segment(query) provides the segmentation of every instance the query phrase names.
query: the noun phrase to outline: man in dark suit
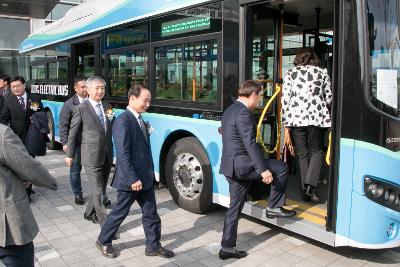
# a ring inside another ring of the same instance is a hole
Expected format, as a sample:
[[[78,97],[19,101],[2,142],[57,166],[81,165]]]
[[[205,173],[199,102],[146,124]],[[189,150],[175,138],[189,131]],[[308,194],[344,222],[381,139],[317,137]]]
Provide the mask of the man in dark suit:
[[[29,156],[26,149],[17,135],[8,127],[4,125],[0,125],[0,186],[1,190],[0,199],[0,265],[11,266],[34,266],[34,247],[33,240],[39,231],[38,226],[32,213],[24,188],[24,181],[29,181],[37,186],[41,186],[53,190],[57,190],[57,183],[55,179],[43,165]]]
[[[81,135],[81,161],[87,175],[91,189],[91,196],[88,202],[84,218],[93,222],[103,224],[106,217],[106,211],[102,201],[103,197],[103,193],[106,189],[107,183],[113,160],[112,129],[112,125],[115,118],[113,110],[111,105],[102,101],[105,91],[105,81],[101,77],[93,76],[87,79],[86,83],[88,94],[88,100],[77,106],[73,112],[69,131],[67,144],[68,148],[75,148]],[[75,149],[67,149],[65,160],[68,166],[72,166],[75,155]]]
[[[28,130],[31,123],[31,118],[32,114],[38,111],[43,110],[43,106],[39,98],[27,93],[25,89],[25,79],[21,76],[17,76],[10,82],[12,93],[5,100],[0,117],[0,122],[6,125],[9,125],[11,129],[15,132],[25,145],[26,135]]]
[[[229,183],[230,201],[230,205],[225,217],[223,234],[221,243],[222,247],[219,253],[219,257],[224,260],[231,258],[242,258],[248,255],[245,251],[236,250],[236,242],[237,236],[238,220],[244,205],[248,193],[254,181],[259,180],[266,184],[271,184],[271,189],[268,206],[266,212],[267,218],[286,217],[291,217],[295,215],[295,211],[288,210],[282,207],[285,203],[285,193],[287,181],[287,168],[286,164],[280,161],[272,159],[265,160],[256,142],[256,126],[254,117],[251,111],[257,107],[262,95],[262,87],[259,83],[252,81],[245,81],[241,85],[238,91],[239,96],[236,102],[229,106],[222,116],[222,136],[223,148],[220,169],[220,173],[224,175]]]
[[[21,76],[16,76],[10,83],[11,93],[8,97],[4,97],[4,102],[0,116],[0,123],[7,125],[14,131],[21,140],[26,147],[26,137],[29,127],[31,124],[31,117],[34,113],[40,111],[44,111],[43,106],[39,98],[27,93],[25,87],[25,79]],[[28,185],[26,190],[29,198],[33,192],[32,185]]]
[[[76,94],[65,102],[60,112],[59,119],[59,124],[60,140],[63,146],[64,153],[68,151],[68,138],[73,110],[80,104],[87,100],[86,78],[82,77],[76,77],[74,80],[74,89]],[[83,205],[84,201],[82,196],[81,175],[81,168],[82,170],[81,161],[81,133],[79,133],[76,141],[76,145],[74,149],[74,156],[72,165],[70,167],[70,179],[71,187],[75,197],[75,203],[78,205]]]
[[[103,255],[110,258],[117,257],[111,243],[117,232],[119,227],[128,214],[131,206],[136,200],[139,204],[142,211],[142,220],[146,241],[145,255],[150,256],[158,256],[169,258],[174,256],[173,252],[162,247],[160,243],[161,231],[161,221],[157,211],[154,187],[154,171],[148,129],[142,118],[141,114],[147,110],[150,104],[151,96],[149,89],[141,85],[137,85],[130,89],[128,93],[128,97],[129,103],[126,111],[117,118],[113,127],[113,134],[116,150],[116,172],[111,185],[118,190],[117,200],[100,232],[96,245]]]
[[[4,74],[0,75],[0,113],[2,109],[4,104],[5,99],[10,95],[10,77],[7,75]]]

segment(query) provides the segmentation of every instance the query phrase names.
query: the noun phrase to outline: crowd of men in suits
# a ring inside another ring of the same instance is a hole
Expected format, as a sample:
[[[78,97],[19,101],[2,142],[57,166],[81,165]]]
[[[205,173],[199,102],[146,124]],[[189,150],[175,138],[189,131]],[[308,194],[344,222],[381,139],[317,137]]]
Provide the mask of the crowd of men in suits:
[[[75,95],[63,104],[60,116],[60,138],[66,155],[65,162],[70,168],[70,181],[76,205],[84,205],[81,181],[82,165],[88,178],[90,192],[83,218],[100,225],[101,230],[95,245],[103,256],[113,258],[118,256],[111,243],[117,238],[117,231],[129,212],[131,206],[136,200],[142,209],[142,220],[145,236],[145,255],[169,258],[174,256],[174,252],[163,247],[160,242],[161,234],[161,221],[158,214],[154,188],[155,179],[149,132],[141,114],[148,110],[151,100],[151,91],[143,85],[134,86],[128,90],[128,104],[126,110],[116,119],[112,106],[103,100],[105,94],[106,82],[102,77],[93,76],[88,78],[77,77],[74,82]],[[219,259],[240,258],[245,257],[248,253],[236,249],[238,220],[248,192],[254,181],[259,180],[272,185],[269,204],[266,213],[267,218],[292,217],[296,212],[284,209],[287,178],[287,168],[284,162],[264,159],[255,142],[255,126],[252,111],[257,105],[262,95],[262,85],[252,81],[243,82],[238,91],[239,99],[224,112],[222,119],[222,135],[223,147],[220,173],[224,174],[229,184],[230,198],[230,206],[226,215]],[[19,76],[11,80],[5,76],[0,76],[0,123],[0,144],[7,147],[0,147],[5,152],[0,157],[0,163],[6,167],[14,181],[7,180],[0,169],[0,185],[10,189],[13,198],[24,197],[20,189],[26,187],[28,199],[31,193],[32,183],[55,190],[57,186],[55,179],[33,158],[37,155],[42,155],[48,131],[47,122],[47,113],[39,99],[26,92],[24,78]],[[0,229],[11,229],[4,232],[0,231],[0,260],[10,265],[23,266],[33,266],[33,240],[38,230],[28,203],[26,200],[21,208],[5,214],[0,221]],[[110,185],[117,190],[117,199],[108,215],[105,209],[111,205],[107,197],[106,190],[114,156],[114,144],[116,155],[115,174]],[[24,220],[10,225],[19,212],[25,212],[29,210]],[[20,161],[22,167],[18,169],[16,163]],[[37,133],[30,133],[33,128]]]

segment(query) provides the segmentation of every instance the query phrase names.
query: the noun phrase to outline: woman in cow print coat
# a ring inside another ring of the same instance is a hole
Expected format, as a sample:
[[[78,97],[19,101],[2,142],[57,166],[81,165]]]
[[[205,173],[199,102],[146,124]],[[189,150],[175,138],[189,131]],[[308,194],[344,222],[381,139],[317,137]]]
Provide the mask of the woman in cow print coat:
[[[323,139],[325,130],[331,126],[330,107],[332,99],[331,84],[327,70],[323,68],[319,67],[320,63],[319,59],[311,48],[300,48],[293,62],[295,66],[285,73],[282,95],[282,122],[285,128],[285,142],[289,147],[292,152],[291,139],[295,147],[294,151],[299,161],[301,179],[303,187],[303,197],[304,201],[321,202],[316,190],[322,163],[322,158]]]

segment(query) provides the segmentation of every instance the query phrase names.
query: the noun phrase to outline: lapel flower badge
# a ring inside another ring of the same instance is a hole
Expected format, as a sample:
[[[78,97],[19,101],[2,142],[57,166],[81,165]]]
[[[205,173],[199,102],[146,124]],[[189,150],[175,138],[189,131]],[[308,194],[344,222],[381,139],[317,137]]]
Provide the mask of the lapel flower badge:
[[[31,102],[30,109],[31,109],[36,112],[39,108],[39,103],[37,102]]]
[[[148,134],[152,134],[150,133],[154,132],[155,129],[152,127],[148,121],[146,121],[145,123],[144,121]]]
[[[112,108],[108,108],[106,111],[106,115],[109,121],[112,121],[115,116],[115,113]]]

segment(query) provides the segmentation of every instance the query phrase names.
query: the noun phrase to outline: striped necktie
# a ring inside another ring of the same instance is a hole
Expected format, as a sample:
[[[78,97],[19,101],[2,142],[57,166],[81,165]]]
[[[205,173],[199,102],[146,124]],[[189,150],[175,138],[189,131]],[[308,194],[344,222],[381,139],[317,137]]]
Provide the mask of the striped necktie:
[[[141,115],[139,115],[138,120],[139,118],[139,123],[143,134],[146,140],[147,143],[148,141],[147,130],[145,124]]]
[[[100,103],[96,105],[97,111],[98,112],[96,112],[102,126],[105,131],[105,123],[104,116],[102,110],[102,106]]]

